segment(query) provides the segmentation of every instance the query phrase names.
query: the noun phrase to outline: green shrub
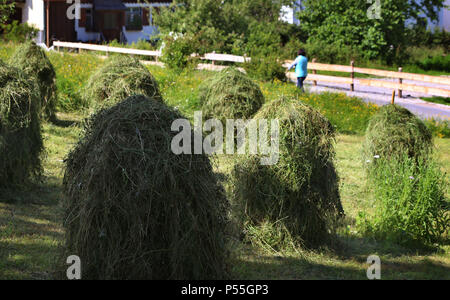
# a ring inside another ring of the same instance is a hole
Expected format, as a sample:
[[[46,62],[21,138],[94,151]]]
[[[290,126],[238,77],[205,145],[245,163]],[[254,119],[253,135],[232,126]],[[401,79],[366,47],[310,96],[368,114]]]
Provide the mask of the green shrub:
[[[343,212],[339,194],[338,178],[334,165],[334,129],[330,122],[317,111],[294,98],[281,98],[265,105],[254,118],[279,121],[279,161],[273,165],[261,165],[261,155],[246,155],[236,163],[231,176],[231,195],[236,219],[249,226],[261,226],[268,223],[274,225],[279,233],[286,237],[291,236],[295,241],[309,247],[318,246],[329,241],[335,229],[336,223]],[[281,225],[286,228],[289,234],[282,234]],[[274,248],[278,247],[267,240],[267,244]]]
[[[253,56],[250,62],[246,62],[244,65],[244,68],[249,76],[258,80],[265,81],[272,81],[272,82],[276,79],[280,81],[286,81],[286,70],[278,58],[274,56]]]
[[[178,70],[182,70],[186,68],[190,65],[192,66],[195,65],[195,59],[191,58],[191,54],[193,54],[195,49],[194,39],[187,35],[174,35],[172,36],[165,36],[163,40],[163,47],[161,60],[169,69]]]
[[[398,159],[405,155],[418,161],[421,158],[426,158],[432,151],[433,144],[432,141],[432,135],[430,131],[422,121],[408,110],[397,105],[385,105],[372,118],[369,123],[366,133],[366,138],[363,147],[363,151],[364,161],[371,161],[368,167],[377,166],[377,158],[390,159]]]
[[[315,40],[313,41],[309,41],[302,47],[306,50],[308,58],[309,58],[311,62],[314,58],[319,62],[323,63],[348,65],[352,60],[357,63],[365,60],[363,59],[358,50],[354,49],[349,46],[339,46],[335,44],[331,44],[321,41]]]
[[[88,120],[84,136],[68,156],[64,182],[66,197],[64,203],[65,216],[64,221],[67,255],[76,254],[82,259],[82,279],[146,279],[210,280],[227,278],[226,228],[228,221],[228,202],[206,155],[175,155],[171,149],[172,140],[177,133],[170,130],[173,122],[184,117],[160,101],[139,95],[131,97],[107,109],[100,110]]]
[[[259,22],[254,22],[249,25],[248,38],[246,46],[246,51],[251,57],[255,56],[259,56],[261,57],[270,55],[271,56],[277,56],[281,51],[281,39],[280,35],[277,31],[276,24],[270,24]]]
[[[0,24],[3,34],[2,38],[7,41],[22,42],[32,39],[36,37],[39,29],[31,26],[26,23],[20,23],[15,19],[12,23],[8,24]]]
[[[204,81],[199,88],[199,98],[206,118],[215,118],[224,122],[228,119],[249,119],[260,109],[264,102],[264,97],[258,85],[245,74],[234,68],[229,67],[215,74],[209,79]]]
[[[382,240],[387,240],[407,246],[416,247],[429,246],[442,241],[443,234],[449,231],[450,217],[444,195],[445,183],[445,176],[440,172],[439,167],[435,162],[422,160],[417,161],[405,156],[402,158],[390,160],[380,159],[378,166],[369,173],[369,182],[375,197],[373,205],[374,211],[371,215],[361,213],[357,222],[360,231],[364,234]]]
[[[291,39],[283,48],[282,51],[281,58],[285,60],[294,60],[298,55],[298,51],[303,48],[305,48],[305,43],[304,43],[299,40],[295,39]]]
[[[46,117],[50,119],[55,118],[57,99],[57,95],[56,74],[53,66],[43,49],[31,41],[25,43],[18,46],[15,52],[10,59],[10,64],[19,68],[25,72],[29,76],[35,77],[40,88],[41,110]]]
[[[417,65],[424,70],[429,70],[444,71],[450,72],[450,55],[443,55],[439,56],[429,57],[421,61],[417,62]]]

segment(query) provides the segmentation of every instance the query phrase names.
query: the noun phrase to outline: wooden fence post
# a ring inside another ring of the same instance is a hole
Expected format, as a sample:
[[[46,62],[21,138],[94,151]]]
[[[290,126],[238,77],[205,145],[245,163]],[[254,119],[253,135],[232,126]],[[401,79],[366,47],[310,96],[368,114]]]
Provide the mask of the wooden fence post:
[[[215,61],[213,59],[212,61],[212,65],[214,66],[215,65]],[[217,52],[214,51],[211,53],[215,54]]]
[[[398,97],[401,98],[402,98],[402,89],[399,89],[398,92]],[[399,84],[402,85],[403,79],[401,78],[399,78]],[[402,67],[399,67],[398,71],[401,72],[402,72]]]
[[[392,95],[391,104],[394,104],[395,100],[395,90],[393,90]]]
[[[315,79],[313,82],[314,86],[317,86],[317,82]],[[313,58],[312,63],[316,63],[316,58]],[[314,75],[318,73],[317,72],[316,70],[313,70],[313,73]]]
[[[351,69],[352,67],[351,76],[352,81],[351,86],[351,90],[353,93],[354,89],[354,67],[355,63],[352,59],[351,64]]]

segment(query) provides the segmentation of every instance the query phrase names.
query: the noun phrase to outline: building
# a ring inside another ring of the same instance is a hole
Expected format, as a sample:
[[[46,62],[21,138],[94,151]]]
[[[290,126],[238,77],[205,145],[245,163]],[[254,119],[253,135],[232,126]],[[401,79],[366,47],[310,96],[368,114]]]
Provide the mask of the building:
[[[439,14],[439,19],[437,25],[437,27],[443,29],[448,32],[450,32],[450,0],[446,0],[445,2],[445,6],[448,6],[443,8],[442,8]]]
[[[301,0],[297,0],[294,6],[293,7],[287,6],[283,6],[281,10],[280,16],[280,20],[281,20],[290,24],[300,25],[300,21],[297,18],[297,14],[301,9]]]
[[[171,0],[162,1],[114,0],[81,0],[79,7],[75,5],[75,0],[18,0],[16,4],[16,11],[13,18],[34,26],[39,29],[37,43],[46,43],[49,47],[54,40],[66,41],[99,42],[116,40],[125,43],[136,42],[141,39],[148,40],[153,35],[157,33],[157,28],[153,22],[153,15],[158,12],[161,7],[171,5]]]

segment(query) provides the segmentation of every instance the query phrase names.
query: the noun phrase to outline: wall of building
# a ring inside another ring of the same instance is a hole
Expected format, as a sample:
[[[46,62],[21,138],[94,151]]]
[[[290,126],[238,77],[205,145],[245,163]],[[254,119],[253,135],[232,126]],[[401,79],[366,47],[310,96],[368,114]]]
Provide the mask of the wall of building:
[[[152,36],[158,33],[158,30],[156,26],[148,25],[144,25],[142,30],[127,30],[123,27],[123,31],[127,40],[129,44],[137,42],[142,39],[147,40]],[[95,32],[86,32],[85,27],[81,26],[79,20],[76,20],[75,25],[75,29],[77,33],[77,39],[84,42],[91,41],[100,41],[100,34]],[[148,24],[152,24],[152,11],[154,7],[168,6],[171,4],[168,2],[146,3],[130,3],[124,1],[125,7],[145,7],[150,8],[149,20]],[[92,4],[82,4],[80,9],[93,8]]]
[[[293,7],[287,6],[283,6],[280,13],[280,20],[281,20],[290,24],[294,24],[299,25],[300,23],[296,16],[297,12],[300,10],[301,4],[301,0],[297,0],[296,3],[297,4]]]
[[[45,31],[44,33],[45,25],[45,19],[44,0],[26,0],[26,1],[23,7],[22,14],[22,22],[27,23],[39,29],[38,36],[37,34],[36,42],[41,43],[45,42]]]
[[[445,5],[449,7],[445,8],[445,6],[441,11],[439,17],[439,27],[449,32],[450,32],[450,0],[446,0],[448,1],[445,1]]]

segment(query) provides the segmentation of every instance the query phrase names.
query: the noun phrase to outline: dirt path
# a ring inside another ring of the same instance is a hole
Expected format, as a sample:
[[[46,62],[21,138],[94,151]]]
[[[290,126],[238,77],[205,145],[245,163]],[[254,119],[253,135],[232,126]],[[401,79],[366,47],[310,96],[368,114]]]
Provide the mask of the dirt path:
[[[355,91],[351,92],[348,84],[343,84],[319,82],[316,87],[309,82],[306,83],[306,89],[311,92],[318,93],[325,91],[337,92],[341,92],[345,93],[349,96],[353,96],[361,98],[366,102],[370,102],[379,105],[389,104],[391,100],[392,90],[384,88],[364,86],[358,84],[358,79],[355,79]],[[403,98],[396,97],[395,102],[400,105],[408,109],[415,114],[425,119],[429,118],[433,118],[450,121],[450,106],[427,102],[420,99],[422,97],[431,97],[429,95],[413,92],[403,91]],[[418,82],[408,80],[404,80],[404,84],[414,84],[439,88],[448,88],[448,86],[437,84]],[[394,79],[381,79],[387,81]]]

